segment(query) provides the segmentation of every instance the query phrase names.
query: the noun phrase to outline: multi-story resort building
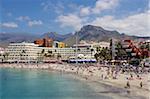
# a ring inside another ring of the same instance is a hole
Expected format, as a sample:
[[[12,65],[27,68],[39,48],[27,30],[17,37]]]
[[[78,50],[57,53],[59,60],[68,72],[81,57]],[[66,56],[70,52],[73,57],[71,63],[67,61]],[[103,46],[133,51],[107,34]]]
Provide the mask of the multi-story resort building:
[[[131,40],[124,40],[122,43],[123,47],[127,53],[127,54],[129,58],[136,58],[134,57],[139,58],[145,58],[150,56],[150,50],[149,52],[148,48],[143,48],[145,47],[141,48],[140,47],[146,43],[148,42],[146,42],[142,43],[144,42],[136,43],[135,43]],[[150,45],[146,46],[149,47],[150,47]]]
[[[82,53],[82,56],[86,56],[92,58],[93,58],[95,53],[95,49],[91,47],[77,47],[79,48],[73,47],[64,48],[48,47],[39,47],[39,45],[33,43],[29,43],[23,42],[21,43],[10,43],[5,53],[6,54],[5,56],[5,60],[9,61],[10,62],[18,62],[20,61],[25,62],[34,61],[34,62],[38,60],[40,56],[41,57],[57,57],[59,55],[63,60],[64,58],[64,60],[69,58],[70,57],[74,57],[81,56]],[[49,58],[43,58],[46,62],[46,59],[48,62]],[[91,50],[92,49],[94,50]]]
[[[128,39],[119,41],[114,40],[112,41],[111,45],[110,49],[111,48],[112,59],[119,60],[139,60],[144,59],[150,57],[150,45],[148,41],[141,41],[143,42],[139,41],[135,41]]]
[[[92,42],[80,41],[78,45],[76,46],[81,47],[87,47],[100,48],[107,48],[105,47],[109,48],[110,47],[110,43],[108,42],[103,42],[105,41],[101,42]],[[75,43],[74,48],[76,45]]]
[[[37,54],[38,52],[37,47],[39,46],[33,43],[29,43],[23,42],[21,43],[10,43],[6,51],[5,52],[5,59],[3,60],[6,60],[10,62],[14,62],[17,61],[15,62],[19,61],[17,62],[22,61],[30,61],[28,60],[33,61],[35,61],[37,58]]]
[[[20,43],[10,43],[5,52],[1,58],[1,60],[11,62],[34,62],[42,60],[43,61],[49,61],[55,59],[57,59],[59,55],[59,60],[60,58],[63,60],[79,58],[86,59],[94,59],[94,56],[96,52],[96,48],[98,47],[102,48],[104,47],[108,47],[109,49],[109,43],[107,42],[98,42],[100,43],[92,42],[85,42],[81,41],[80,43],[76,45],[76,44],[71,47],[67,47],[65,43],[57,41],[54,41],[53,39],[46,37],[42,39],[38,39],[33,42],[35,43],[28,43],[24,42]]]
[[[108,42],[98,42],[100,43],[92,42],[88,42],[88,43],[84,41],[79,42],[79,44],[76,44],[71,47],[67,47],[65,43],[56,41],[51,40],[53,39],[45,38],[47,39],[40,40],[36,40],[36,42],[32,43],[28,43],[24,42],[20,43],[10,43],[8,47],[4,50],[1,51],[4,53],[1,53],[0,60],[0,61],[17,62],[36,62],[41,60],[42,61],[50,61],[58,58],[59,55],[59,59],[64,60],[80,58],[85,59],[94,59],[94,56],[97,50],[97,48],[110,48],[113,53],[112,54],[113,57],[118,57],[116,53],[117,53],[117,50],[115,45],[117,41],[116,41],[110,46],[109,47],[110,43]],[[149,41],[145,42],[138,43],[137,45],[130,40],[123,40],[121,43],[123,50],[128,54],[126,55],[125,53],[125,58],[122,59],[131,59],[132,57],[141,58],[149,57],[150,55],[149,46],[147,50],[146,48],[145,50],[145,46],[149,45]],[[141,49],[143,45],[144,48],[142,49]],[[116,58],[115,58],[113,59],[118,59]],[[121,57],[123,57],[122,55]]]
[[[2,61],[4,52],[5,52],[5,49],[1,47],[0,48],[0,61]]]

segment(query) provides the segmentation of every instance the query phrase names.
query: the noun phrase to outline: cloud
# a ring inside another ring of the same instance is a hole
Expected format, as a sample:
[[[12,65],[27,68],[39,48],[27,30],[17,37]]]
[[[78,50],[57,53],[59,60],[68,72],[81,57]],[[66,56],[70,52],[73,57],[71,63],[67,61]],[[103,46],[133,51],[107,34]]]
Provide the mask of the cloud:
[[[25,22],[25,25],[26,23],[29,27],[42,25],[44,23],[40,20],[35,20],[31,18],[28,16],[20,16],[15,19],[21,22]]]
[[[40,20],[32,20],[34,21],[29,21],[28,24],[28,26],[32,27],[33,26],[38,26],[43,24],[44,23]]]
[[[82,25],[82,20],[80,19],[81,18],[74,14],[69,14],[67,15],[62,15],[58,16],[57,20],[56,21],[60,23],[61,23],[61,27],[72,27],[76,30],[80,29]]]
[[[100,26],[106,29],[111,30],[116,30],[120,32],[120,33],[124,33],[130,35],[146,36],[150,36],[149,30],[150,32],[149,26],[150,20],[150,11],[140,12],[139,11],[135,13],[129,14],[128,16],[119,18],[112,15],[104,15],[100,17],[98,15],[102,13],[102,11],[107,10],[112,10],[119,5],[119,0],[97,0],[94,6],[93,7],[89,6],[80,6],[78,7],[79,9],[70,13],[60,15],[56,18],[57,22],[59,22],[61,27],[71,27],[75,30],[79,30],[83,25],[91,24],[92,25]],[[77,8],[76,6],[75,10]]]
[[[104,10],[111,9],[117,6],[118,2],[118,0],[98,0],[95,5],[95,7],[91,9],[93,13],[98,14],[102,11]]]
[[[80,10],[80,15],[83,16],[89,15],[92,14],[99,14],[103,11],[105,10],[109,10],[114,8],[118,5],[119,1],[120,0],[97,0],[94,7],[86,6],[82,7]]]
[[[30,19],[30,17],[28,16],[18,16],[20,17],[16,18],[16,20],[21,21],[29,21]]]
[[[89,21],[88,17],[80,17],[79,15],[75,14],[61,15],[57,18],[57,22],[59,22],[60,23],[62,27],[72,27],[75,29],[73,30],[78,30],[84,25],[90,24],[93,25],[100,26],[108,30],[116,30],[120,32],[120,33],[124,33],[130,35],[146,36],[150,36],[149,30],[150,31],[149,27],[150,19],[149,21],[150,15],[150,11],[146,11],[146,12],[134,14],[128,16],[123,18],[117,18],[114,16],[109,15],[101,17],[96,17],[92,20]]]
[[[125,33],[131,35],[146,36],[150,36],[149,29],[149,18],[147,17],[150,17],[150,13],[148,10],[147,12],[135,14],[133,15],[131,15],[122,19],[118,19],[113,16],[109,16],[99,17],[92,21],[90,24],[104,27],[106,29],[112,30],[116,30],[122,33]]]
[[[60,1],[55,3],[55,4],[51,1],[45,1],[47,2],[42,2],[41,5],[43,9],[43,11],[48,12],[53,11],[57,14],[61,14],[63,11],[65,7],[62,1],[61,3]]]
[[[13,22],[4,22],[6,23],[1,23],[0,26],[6,28],[17,28],[18,26],[18,24]]]
[[[61,27],[72,27],[76,30],[79,30],[80,29],[82,25],[84,25],[88,23],[87,21],[90,21],[87,19],[91,19],[88,17],[94,14],[98,14],[102,12],[101,11],[108,9],[112,9],[114,7],[118,4],[118,0],[98,0],[93,7],[87,6],[81,6],[81,5],[77,7],[73,7],[75,10],[76,8],[76,11],[71,13],[69,13],[65,15],[62,15],[64,14],[58,16],[56,20],[61,24]]]
[[[90,7],[83,7],[82,9],[81,7],[80,14],[81,16],[85,16],[90,14]]]
[[[95,4],[95,6],[94,7],[86,6],[80,6],[78,7],[79,9],[78,13],[77,11],[75,12],[64,15],[59,15],[56,20],[61,24],[61,27],[72,27],[76,30],[79,30],[80,29],[82,25],[89,23],[87,22],[86,22],[89,16],[93,14],[97,14],[104,10],[108,9],[112,9],[112,7],[116,6],[118,4],[118,0],[98,0]],[[76,6],[75,10],[77,8]]]

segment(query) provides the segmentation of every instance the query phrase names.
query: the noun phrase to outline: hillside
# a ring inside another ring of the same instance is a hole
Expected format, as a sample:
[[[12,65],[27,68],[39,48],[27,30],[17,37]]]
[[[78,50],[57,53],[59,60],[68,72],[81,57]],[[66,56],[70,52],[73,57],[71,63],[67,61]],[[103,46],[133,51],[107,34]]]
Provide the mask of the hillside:
[[[24,41],[29,42],[33,42],[38,36],[37,35],[33,35],[28,33],[0,33],[0,47],[7,47],[10,42],[23,42]]]
[[[96,26],[91,25],[88,25],[84,26],[77,32],[72,36],[64,40],[64,42],[68,44],[69,45],[75,44],[76,35],[77,35],[79,42],[80,40],[91,41],[98,41],[96,42],[103,41],[108,41],[112,38],[119,39],[134,39],[132,40],[137,39],[150,39],[150,37],[145,37],[131,36],[124,34],[120,34],[120,33],[116,31],[112,31],[106,30],[104,28]]]
[[[55,33],[57,32],[50,32],[41,34],[43,35],[38,35],[26,33],[0,33],[0,47],[5,47],[11,42],[21,42],[25,41],[28,42],[32,42],[36,39],[39,38],[43,38],[47,36],[54,39],[55,40],[62,41],[69,45],[70,46],[74,44],[75,44],[76,40],[76,35],[78,35],[78,41],[82,40],[89,41],[108,41],[112,38],[121,39],[134,39],[132,40],[139,39],[150,39],[150,37],[145,37],[131,36],[124,34],[122,34],[116,31],[112,31],[106,30],[104,28],[97,26],[89,25],[85,25],[87,26],[83,26],[80,30],[73,34],[72,33],[64,34],[66,35]]]
[[[47,32],[49,33],[45,33],[39,37],[42,38],[43,38],[47,36],[54,39],[54,40],[61,41],[62,41],[68,38],[73,35],[72,33],[64,34],[64,35],[56,33],[57,32]]]

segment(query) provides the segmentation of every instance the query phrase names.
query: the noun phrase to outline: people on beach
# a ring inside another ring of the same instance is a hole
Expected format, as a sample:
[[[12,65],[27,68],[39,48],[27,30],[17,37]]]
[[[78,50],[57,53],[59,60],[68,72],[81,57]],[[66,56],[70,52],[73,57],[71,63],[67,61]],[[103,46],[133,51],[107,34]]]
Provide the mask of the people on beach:
[[[125,87],[126,88],[130,88],[130,84],[128,80]]]
[[[101,77],[102,81],[104,77],[103,78],[104,75],[102,73]]]
[[[131,70],[133,71],[128,70],[129,68],[122,67],[118,67],[104,66],[98,67],[94,65],[84,64],[85,65],[79,64],[80,65],[64,64],[53,64],[43,63],[36,65],[38,64],[27,64],[19,63],[18,65],[14,64],[1,64],[5,67],[18,68],[30,68],[41,69],[39,68],[54,70],[62,72],[73,73],[79,75],[84,76],[86,80],[90,79],[95,78],[97,77],[99,81],[101,79],[105,81],[105,80],[114,83],[114,82],[120,84],[122,83],[123,88],[125,84],[125,88],[131,88],[131,83],[134,87],[134,85],[143,89],[143,82],[144,84],[144,89],[146,85],[145,84],[146,75],[148,76],[147,74],[149,69],[144,69],[148,71],[147,72],[146,74],[144,70],[144,73],[139,73],[137,71]],[[131,68],[130,69],[140,70],[143,68]],[[123,74],[121,73],[124,72]]]
[[[140,88],[144,87],[143,86],[142,80],[140,83]]]

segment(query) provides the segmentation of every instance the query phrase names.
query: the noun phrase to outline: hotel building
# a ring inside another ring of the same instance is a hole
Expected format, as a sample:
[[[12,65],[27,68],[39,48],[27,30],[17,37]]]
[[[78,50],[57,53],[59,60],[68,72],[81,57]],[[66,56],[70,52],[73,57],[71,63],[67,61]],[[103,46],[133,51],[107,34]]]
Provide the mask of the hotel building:
[[[8,57],[7,61],[11,62],[11,61],[15,62],[14,61],[18,62],[19,61],[30,61],[28,60],[33,61],[37,60],[37,54],[38,52],[37,47],[39,46],[33,43],[29,43],[23,42],[21,43],[10,43],[6,51],[7,54],[8,52],[7,56],[8,54],[7,58]]]
[[[85,56],[89,56],[93,58],[94,58],[95,51],[96,50],[91,47],[79,47],[77,48],[73,47],[67,48],[63,48],[47,47],[39,47],[39,45],[33,43],[29,43],[24,42],[20,43],[10,43],[6,51],[7,54],[8,52],[8,54],[7,58],[8,57],[7,61],[12,62],[16,61],[16,62],[20,61],[24,62],[33,61],[37,61],[38,57],[42,55],[43,55],[44,58],[44,55],[49,53],[49,52],[55,56],[60,55],[62,59],[68,59],[70,57],[76,57],[76,56],[81,54]],[[90,50],[93,49],[92,51]]]
[[[0,62],[3,60],[4,56],[3,56],[5,52],[5,49],[0,47]]]

